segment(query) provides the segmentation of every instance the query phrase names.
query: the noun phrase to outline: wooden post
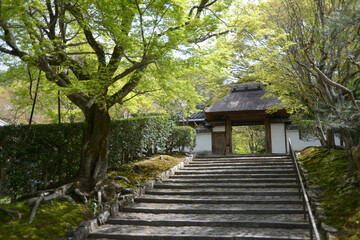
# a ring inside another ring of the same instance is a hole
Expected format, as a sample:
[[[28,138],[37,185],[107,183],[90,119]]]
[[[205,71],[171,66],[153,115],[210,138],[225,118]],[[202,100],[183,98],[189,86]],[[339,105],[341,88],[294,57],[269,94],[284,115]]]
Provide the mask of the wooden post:
[[[228,155],[232,153],[231,138],[231,121],[228,117],[226,120],[225,132],[226,144],[226,149],[225,154]]]
[[[271,133],[270,120],[269,116],[266,116],[265,119],[264,123],[265,127],[265,131],[266,139],[265,138],[266,146],[266,153],[272,153],[272,148],[271,137]]]
[[[286,123],[284,123],[284,128],[285,142],[285,153],[288,153],[288,143],[287,134],[286,127]]]

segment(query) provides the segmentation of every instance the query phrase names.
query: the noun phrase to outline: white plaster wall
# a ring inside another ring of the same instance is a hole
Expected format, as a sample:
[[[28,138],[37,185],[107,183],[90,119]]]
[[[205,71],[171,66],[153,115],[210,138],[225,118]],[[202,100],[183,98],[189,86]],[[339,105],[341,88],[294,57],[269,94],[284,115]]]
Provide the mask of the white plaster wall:
[[[286,153],[286,143],[285,138],[286,140],[285,133],[285,127],[284,123],[271,123],[270,128],[271,126],[271,135],[272,153]]]
[[[214,126],[212,131],[215,132],[225,132],[225,126]]]
[[[287,135],[287,138],[291,140],[292,146],[295,151],[298,151],[303,149],[307,147],[314,146],[321,146],[321,144],[319,140],[304,141],[299,138],[299,131],[297,130],[288,130],[286,131]]]
[[[197,133],[196,144],[196,145],[193,151],[195,152],[208,151],[212,151],[212,144],[211,133]]]
[[[196,140],[196,145],[192,152],[197,153],[211,153],[212,149],[212,142],[211,133],[197,133]],[[190,149],[186,148],[185,149],[186,152],[190,152]]]
[[[313,140],[305,141],[300,139],[298,130],[286,130],[288,140],[290,138],[293,148],[295,151],[299,151],[304,149],[305,148],[315,146],[321,146],[321,144],[319,140]],[[340,141],[339,137],[335,135],[335,145],[340,146]]]

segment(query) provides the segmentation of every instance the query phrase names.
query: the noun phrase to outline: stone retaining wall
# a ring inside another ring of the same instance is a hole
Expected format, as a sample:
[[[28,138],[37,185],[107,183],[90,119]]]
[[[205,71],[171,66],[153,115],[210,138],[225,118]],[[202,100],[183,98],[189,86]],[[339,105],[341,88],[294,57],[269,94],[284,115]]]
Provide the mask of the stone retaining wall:
[[[325,211],[321,208],[321,205],[318,200],[318,197],[321,192],[321,187],[316,185],[311,185],[310,182],[310,177],[307,170],[304,168],[302,163],[298,161],[305,183],[304,184],[307,189],[308,198],[309,198],[316,220],[318,229],[322,239],[327,240],[331,240],[338,239],[334,236],[338,231],[336,228],[329,226],[325,223],[326,219],[327,219]]]

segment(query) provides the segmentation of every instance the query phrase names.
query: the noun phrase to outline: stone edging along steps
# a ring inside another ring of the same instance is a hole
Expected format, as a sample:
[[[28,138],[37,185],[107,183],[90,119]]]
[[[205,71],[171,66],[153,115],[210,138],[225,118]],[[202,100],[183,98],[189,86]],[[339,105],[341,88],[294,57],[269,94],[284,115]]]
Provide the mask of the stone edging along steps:
[[[98,215],[96,219],[94,219],[82,222],[77,228],[73,229],[64,237],[58,238],[58,240],[82,240],[87,239],[90,232],[94,231],[102,225],[105,224],[110,216],[116,216],[120,212],[124,205],[126,205],[130,203],[134,203],[135,197],[139,197],[143,195],[147,189],[153,189],[156,181],[163,181],[174,175],[177,171],[193,160],[193,155],[189,155],[191,156],[186,157],[184,161],[178,164],[167,171],[162,173],[158,176],[156,180],[152,180],[148,182],[141,187],[137,189],[135,189],[133,194],[122,195],[122,200],[112,206]]]

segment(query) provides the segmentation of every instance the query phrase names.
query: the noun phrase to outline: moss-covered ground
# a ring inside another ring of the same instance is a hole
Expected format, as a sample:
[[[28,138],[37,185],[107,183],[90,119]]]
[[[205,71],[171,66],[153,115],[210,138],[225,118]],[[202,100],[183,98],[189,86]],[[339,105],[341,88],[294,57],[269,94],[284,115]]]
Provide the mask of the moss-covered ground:
[[[70,229],[78,226],[81,221],[93,218],[91,205],[79,204],[73,204],[62,201],[55,201],[47,203],[42,203],[37,211],[35,219],[33,223],[29,225],[29,219],[32,207],[28,205],[26,200],[9,203],[7,198],[0,199],[0,206],[10,209],[16,210],[20,212],[22,216],[21,220],[15,219],[0,210],[0,240],[35,239],[55,239],[66,234]],[[173,156],[159,155],[151,158],[138,161],[134,163],[119,166],[116,170],[109,172],[109,176],[122,176],[127,178],[130,182],[122,180],[115,180],[119,183],[128,188],[136,188],[150,180],[155,178],[155,176],[167,170],[181,162],[186,158],[182,155]]]
[[[326,224],[335,227],[339,229],[338,239],[343,240],[347,239],[356,240],[360,240],[360,190],[358,181],[350,178],[354,176],[348,176],[348,158],[345,150],[331,149],[318,148],[307,148],[300,153],[300,160],[303,164],[304,168],[307,169],[311,178],[310,182],[311,184],[320,186],[321,192],[319,196],[319,200],[323,209],[325,210],[327,218]]]

